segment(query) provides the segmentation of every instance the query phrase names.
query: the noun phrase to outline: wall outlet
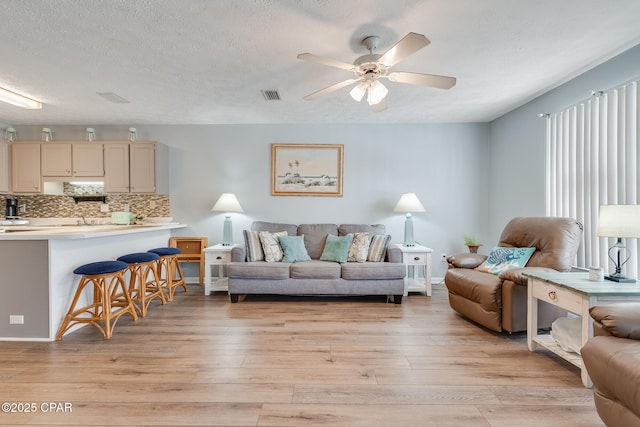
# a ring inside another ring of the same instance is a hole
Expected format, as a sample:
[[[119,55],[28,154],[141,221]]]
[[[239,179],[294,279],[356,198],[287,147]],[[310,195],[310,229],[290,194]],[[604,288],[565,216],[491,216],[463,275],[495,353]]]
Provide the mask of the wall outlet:
[[[442,253],[441,258],[442,262],[446,262],[447,255],[446,253]]]
[[[105,212],[103,213],[109,212],[109,204],[103,203],[101,204],[100,205],[100,212]]]
[[[155,209],[156,207],[156,202],[155,200],[151,200],[150,202],[149,200],[149,209]]]
[[[9,324],[20,324],[20,325],[24,324],[24,315],[10,315],[9,318]]]
[[[19,206],[19,213],[26,213],[26,204],[22,204],[20,205]]]
[[[128,203],[124,203],[126,204],[123,204],[123,211],[126,212],[130,212],[130,207]]]

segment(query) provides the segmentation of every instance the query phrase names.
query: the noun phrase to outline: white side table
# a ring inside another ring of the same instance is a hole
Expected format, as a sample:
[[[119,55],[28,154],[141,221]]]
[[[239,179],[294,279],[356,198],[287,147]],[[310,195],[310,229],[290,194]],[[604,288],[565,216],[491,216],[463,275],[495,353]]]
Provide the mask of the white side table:
[[[217,244],[203,249],[204,255],[204,295],[210,295],[211,291],[228,291],[228,280],[225,276],[224,270],[224,266],[228,265],[231,261],[231,250],[239,244],[227,245]],[[215,281],[212,282],[211,277],[211,266],[215,264],[218,268],[218,276]]]
[[[423,292],[428,296],[432,296],[432,287],[431,283],[432,269],[431,255],[433,251],[431,248],[419,245],[409,247],[402,244],[393,244],[402,251],[403,257],[403,263],[406,269],[404,296],[408,296],[408,292]],[[423,267],[424,281],[417,277],[417,267]],[[412,277],[409,276],[409,267],[413,267],[413,272]]]

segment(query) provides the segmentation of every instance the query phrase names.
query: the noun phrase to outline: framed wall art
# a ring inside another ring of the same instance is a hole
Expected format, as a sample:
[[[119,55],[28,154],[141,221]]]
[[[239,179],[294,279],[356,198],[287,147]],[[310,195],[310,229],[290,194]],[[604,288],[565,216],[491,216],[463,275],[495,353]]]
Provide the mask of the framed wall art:
[[[277,196],[343,196],[343,145],[331,144],[272,144],[272,195]]]

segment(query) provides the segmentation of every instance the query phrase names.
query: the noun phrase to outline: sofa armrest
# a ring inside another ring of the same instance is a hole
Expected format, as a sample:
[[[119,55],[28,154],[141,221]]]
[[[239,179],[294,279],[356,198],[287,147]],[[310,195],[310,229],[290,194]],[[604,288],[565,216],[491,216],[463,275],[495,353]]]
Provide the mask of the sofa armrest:
[[[465,268],[472,269],[480,265],[488,256],[475,253],[462,253],[454,255],[448,257],[447,261],[450,267],[461,268]]]
[[[390,247],[388,248],[387,249],[386,260],[387,262],[396,263],[402,263],[403,261],[403,256],[402,252],[399,248],[395,247]]]
[[[245,262],[246,260],[246,248],[243,246],[237,246],[231,249],[231,262]]]
[[[602,329],[607,333],[620,338],[627,338],[636,340],[640,340],[640,303],[636,302],[630,302],[626,303],[619,303],[608,305],[590,307],[589,312],[594,321],[600,324]]]
[[[499,278],[504,281],[504,280],[508,280],[516,284],[526,286],[529,279],[523,274],[526,273],[549,272],[559,272],[556,270],[551,268],[543,267],[525,267],[521,268],[510,269],[500,273]]]

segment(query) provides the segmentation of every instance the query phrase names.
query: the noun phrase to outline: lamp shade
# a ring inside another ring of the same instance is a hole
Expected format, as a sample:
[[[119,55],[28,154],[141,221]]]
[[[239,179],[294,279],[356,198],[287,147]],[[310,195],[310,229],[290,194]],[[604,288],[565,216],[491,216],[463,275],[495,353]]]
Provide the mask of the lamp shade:
[[[417,197],[415,193],[404,193],[401,197],[394,210],[394,212],[425,212],[425,209]]]
[[[222,193],[218,200],[216,202],[211,210],[213,211],[226,212],[244,212],[234,193]]]
[[[636,238],[640,237],[640,205],[602,205],[600,208],[598,224],[598,236],[603,237],[628,238]]]

